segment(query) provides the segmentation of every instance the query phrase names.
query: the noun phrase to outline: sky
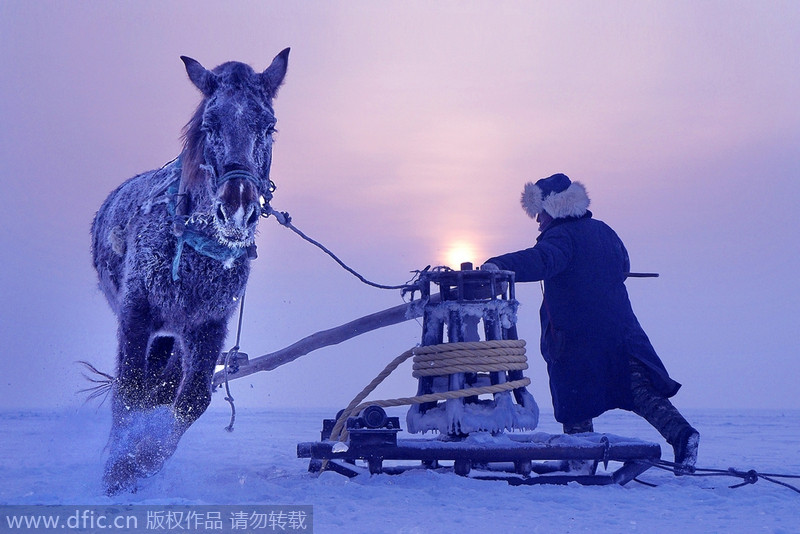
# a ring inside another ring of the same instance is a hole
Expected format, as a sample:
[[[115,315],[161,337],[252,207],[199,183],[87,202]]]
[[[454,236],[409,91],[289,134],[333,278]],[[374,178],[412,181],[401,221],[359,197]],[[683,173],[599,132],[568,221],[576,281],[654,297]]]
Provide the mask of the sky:
[[[209,68],[229,60],[243,61],[262,71],[282,48],[291,47],[288,75],[274,105],[278,121],[272,176],[278,187],[272,206],[292,215],[294,223],[372,281],[400,285],[425,265],[458,265],[533,245],[537,226],[518,206],[523,183],[562,171],[587,186],[594,216],[610,224],[627,244],[634,270],[660,272],[660,278],[627,282],[635,312],[672,376],[684,385],[674,400],[677,407],[800,409],[800,370],[800,225],[795,208],[800,198],[800,31],[800,5],[796,2],[590,2],[208,2],[66,2],[2,0],[0,6],[0,164],[4,204],[0,214],[0,342],[5,371],[0,382],[0,409],[79,408],[85,399],[75,392],[86,385],[76,360],[86,360],[109,372],[115,368],[116,322],[97,285],[89,254],[91,220],[107,194],[129,176],[159,167],[180,153],[180,132],[200,100],[178,56],[189,55]],[[273,220],[262,220],[247,295],[241,346],[252,357],[275,351],[315,332],[402,303],[400,292],[367,287]],[[310,354],[278,369],[231,382],[239,407],[343,406],[391,360],[420,341],[421,324],[412,320]],[[531,390],[544,412],[551,409],[545,366],[538,352],[539,284],[519,284],[519,334],[529,345]],[[417,389],[409,368],[401,367],[374,395],[383,398],[412,395]]]

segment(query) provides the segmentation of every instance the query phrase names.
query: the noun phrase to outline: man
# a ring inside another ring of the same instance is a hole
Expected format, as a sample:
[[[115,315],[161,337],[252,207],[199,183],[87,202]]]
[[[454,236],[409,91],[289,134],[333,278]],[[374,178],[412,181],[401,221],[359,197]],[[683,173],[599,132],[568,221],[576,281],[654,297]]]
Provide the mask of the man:
[[[611,409],[620,408],[635,412],[655,427],[672,447],[680,471],[691,471],[696,462],[699,434],[668,400],[682,386],[671,379],[634,314],[624,285],[630,266],[627,252],[621,240],[609,226],[593,217],[588,208],[590,202],[583,184],[571,181],[565,174],[556,174],[525,186],[521,200],[524,211],[539,223],[540,234],[533,248],[489,258],[482,268],[515,271],[517,282],[544,281],[544,299],[540,310],[541,328],[541,352],[547,364],[555,418],[563,425],[565,433],[593,432],[592,419]]]

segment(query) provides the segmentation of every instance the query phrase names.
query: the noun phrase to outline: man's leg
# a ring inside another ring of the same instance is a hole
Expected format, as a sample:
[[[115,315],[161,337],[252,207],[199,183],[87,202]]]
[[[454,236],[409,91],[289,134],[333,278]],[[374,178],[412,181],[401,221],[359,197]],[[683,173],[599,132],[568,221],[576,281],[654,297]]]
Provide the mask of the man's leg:
[[[593,426],[593,422],[591,418],[586,420],[575,423],[566,424],[568,423],[563,424],[563,432],[566,434],[572,434],[592,432],[594,431]]]
[[[565,463],[564,471],[565,470],[575,475],[595,475],[598,464],[598,460],[570,460]],[[565,434],[570,434],[589,433],[594,431],[592,419],[588,419],[577,423],[565,424],[562,425]]]
[[[630,362],[631,370],[631,382],[634,404],[634,412],[649,422],[665,439],[674,448],[674,462],[687,468],[693,468],[696,462],[699,439],[699,432],[692,427],[667,398],[656,393],[650,381],[646,368],[637,360],[632,358]]]

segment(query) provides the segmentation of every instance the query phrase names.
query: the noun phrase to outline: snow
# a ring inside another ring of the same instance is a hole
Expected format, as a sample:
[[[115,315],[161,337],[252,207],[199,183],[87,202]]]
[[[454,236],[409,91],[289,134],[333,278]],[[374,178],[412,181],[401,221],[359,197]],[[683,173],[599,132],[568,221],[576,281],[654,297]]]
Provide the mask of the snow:
[[[360,476],[352,480],[328,471],[317,478],[307,473],[307,461],[296,457],[296,444],[318,440],[323,418],[334,416],[337,409],[308,411],[237,407],[236,427],[232,434],[223,430],[231,417],[221,396],[215,396],[213,407],[185,434],[173,456],[161,472],[143,482],[137,493],[108,498],[102,494],[100,482],[110,421],[108,407],[85,406],[76,411],[0,412],[0,423],[4,431],[0,504],[102,504],[193,505],[226,504],[313,505],[314,532],[380,533],[595,532],[800,532],[800,494],[764,480],[736,489],[727,487],[742,481],[731,477],[679,477],[653,468],[638,478],[657,487],[632,482],[624,486],[511,486],[504,482],[477,480],[439,472],[416,470],[399,475]],[[702,434],[698,467],[702,467],[800,475],[800,411],[683,411]],[[660,443],[664,459],[671,460],[671,450],[647,424],[632,414],[616,410],[595,420],[596,431]],[[538,432],[558,433],[559,427],[550,414],[542,413]],[[404,417],[405,409],[389,409],[389,415]],[[781,479],[798,487],[798,479]]]

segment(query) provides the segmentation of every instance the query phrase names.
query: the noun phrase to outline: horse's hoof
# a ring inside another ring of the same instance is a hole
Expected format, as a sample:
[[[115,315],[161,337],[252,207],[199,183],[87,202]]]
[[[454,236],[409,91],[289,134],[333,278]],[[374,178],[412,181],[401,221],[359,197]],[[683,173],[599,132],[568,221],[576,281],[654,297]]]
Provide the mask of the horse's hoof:
[[[106,472],[103,478],[103,483],[104,491],[107,496],[115,496],[126,492],[135,493],[137,488],[136,484],[137,482],[136,469],[132,462],[128,461],[122,461],[106,467]]]
[[[131,414],[124,426],[120,426],[112,437],[111,454],[106,464],[103,484],[107,495],[116,495],[128,491],[135,492],[137,481],[152,476],[161,470],[164,464],[175,451],[181,434],[173,411],[168,406],[161,406],[148,411]]]
[[[105,495],[109,497],[113,497],[127,492],[132,493],[136,493],[137,489],[135,482],[131,487],[125,484],[119,483],[104,483],[104,491]]]

